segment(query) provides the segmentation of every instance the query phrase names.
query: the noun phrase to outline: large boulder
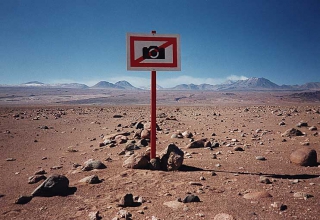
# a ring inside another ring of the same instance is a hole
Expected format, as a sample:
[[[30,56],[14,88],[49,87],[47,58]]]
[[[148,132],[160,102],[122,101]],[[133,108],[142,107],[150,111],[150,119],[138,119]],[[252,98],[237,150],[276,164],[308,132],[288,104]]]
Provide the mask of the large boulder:
[[[67,195],[69,192],[69,182],[68,178],[62,175],[53,175],[49,177],[30,194],[33,196],[40,196],[40,197],[44,196],[44,197],[48,196]]]
[[[177,170],[182,166],[184,157],[184,152],[180,149],[174,144],[169,144],[160,155],[161,167],[163,170],[172,171]]]
[[[290,161],[293,163],[303,166],[316,166],[317,164],[317,153],[315,150],[308,147],[303,147],[299,149],[298,149],[292,153],[291,153],[290,157]]]
[[[124,161],[122,166],[126,168],[137,169],[148,169],[149,167],[149,158],[144,154],[132,154],[128,159]]]

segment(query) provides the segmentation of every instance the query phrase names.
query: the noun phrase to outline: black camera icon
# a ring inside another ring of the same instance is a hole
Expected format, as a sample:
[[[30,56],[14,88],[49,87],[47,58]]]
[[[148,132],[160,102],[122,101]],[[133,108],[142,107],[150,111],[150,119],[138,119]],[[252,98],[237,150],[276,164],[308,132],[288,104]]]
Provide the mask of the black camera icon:
[[[165,59],[165,49],[160,47],[160,48],[157,46],[151,46],[149,47],[143,47],[143,58],[146,59]]]

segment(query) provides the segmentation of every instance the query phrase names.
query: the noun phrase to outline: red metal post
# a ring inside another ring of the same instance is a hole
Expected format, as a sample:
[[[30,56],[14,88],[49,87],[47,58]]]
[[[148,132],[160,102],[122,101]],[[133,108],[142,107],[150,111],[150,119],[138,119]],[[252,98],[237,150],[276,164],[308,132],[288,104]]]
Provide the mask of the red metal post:
[[[152,71],[151,74],[151,140],[150,138],[151,144],[151,156],[150,154],[151,159],[155,158],[156,156],[156,71]],[[150,32],[154,35],[156,34],[156,31],[154,30]]]
[[[156,157],[156,71],[152,71],[151,74],[151,141],[151,156],[150,154],[151,159]]]

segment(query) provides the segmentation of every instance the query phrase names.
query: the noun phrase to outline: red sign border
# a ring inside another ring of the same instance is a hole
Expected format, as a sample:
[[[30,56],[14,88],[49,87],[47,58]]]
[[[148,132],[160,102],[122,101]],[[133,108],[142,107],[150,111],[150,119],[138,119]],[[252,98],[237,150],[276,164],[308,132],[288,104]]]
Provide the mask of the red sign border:
[[[127,70],[158,70],[179,71],[181,70],[180,63],[180,55],[179,51],[180,47],[179,43],[180,39],[180,35],[162,35],[154,34],[156,35],[151,34],[147,35],[148,34],[133,34],[127,33]],[[134,54],[135,50],[134,43],[134,42],[138,41],[162,41],[166,42],[158,47],[165,48],[172,45],[173,47],[173,62],[167,63],[140,63],[144,60],[142,56],[136,59],[135,60]]]

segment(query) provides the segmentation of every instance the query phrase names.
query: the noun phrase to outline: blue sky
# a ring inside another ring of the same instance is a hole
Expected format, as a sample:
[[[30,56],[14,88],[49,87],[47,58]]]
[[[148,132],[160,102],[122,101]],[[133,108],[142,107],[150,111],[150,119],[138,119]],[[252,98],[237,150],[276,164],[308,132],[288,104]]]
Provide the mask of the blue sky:
[[[181,34],[181,72],[157,72],[157,83],[163,87],[169,87],[183,83],[192,83],[196,84],[207,83],[214,84],[221,83],[229,79],[243,79],[251,77],[264,77],[278,84],[301,84],[313,81],[320,82],[320,0],[147,0],[7,0],[0,0],[0,84],[17,84],[35,80],[47,83],[57,83],[76,82],[92,85],[102,80],[113,82],[125,80],[136,86],[150,86],[150,73],[146,71],[126,71],[126,32],[149,33],[154,29],[160,34]]]

